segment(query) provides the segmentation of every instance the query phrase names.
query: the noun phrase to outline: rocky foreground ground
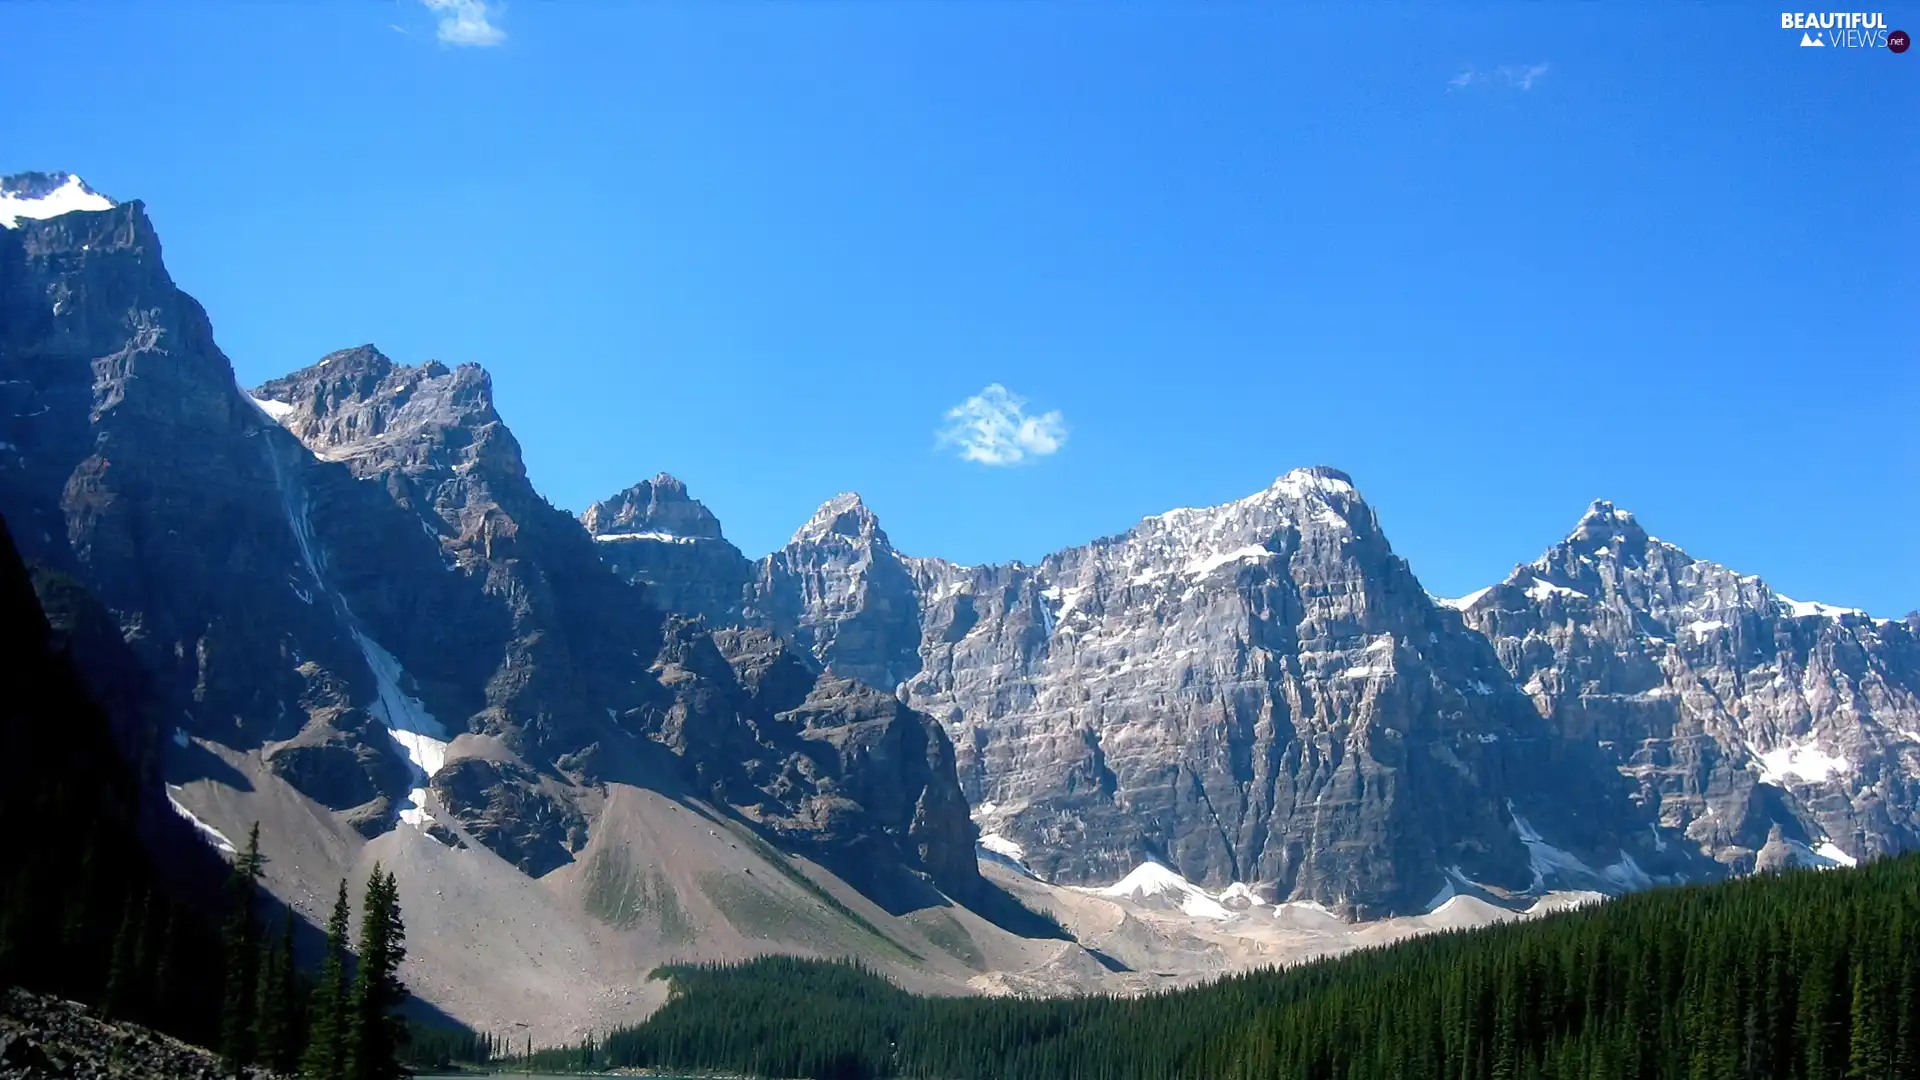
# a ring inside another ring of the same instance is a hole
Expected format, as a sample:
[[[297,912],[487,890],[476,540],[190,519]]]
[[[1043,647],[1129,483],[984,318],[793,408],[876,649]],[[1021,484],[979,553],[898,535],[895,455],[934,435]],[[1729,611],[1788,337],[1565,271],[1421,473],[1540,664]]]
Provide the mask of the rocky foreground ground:
[[[9,987],[0,998],[0,1080],[113,1080],[117,1078],[212,1080],[229,1074],[222,1072],[217,1054],[137,1025],[103,1020],[77,1003]],[[249,1070],[251,1080],[275,1080],[275,1074]]]

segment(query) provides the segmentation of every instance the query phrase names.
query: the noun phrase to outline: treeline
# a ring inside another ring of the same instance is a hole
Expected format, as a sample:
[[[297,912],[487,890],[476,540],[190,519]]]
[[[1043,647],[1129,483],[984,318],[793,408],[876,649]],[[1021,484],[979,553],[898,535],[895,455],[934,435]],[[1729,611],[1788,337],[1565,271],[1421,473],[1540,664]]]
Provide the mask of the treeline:
[[[1856,870],[1788,872],[1711,885],[1651,891],[1531,922],[1435,935],[1291,969],[1239,975],[1199,988],[1133,999],[921,998],[858,966],[788,958],[662,970],[673,983],[669,1000],[650,1020],[593,1045],[590,1067],[643,1067],[815,1078],[930,1077],[957,1080],[1159,1080],[1284,1077],[1290,1080],[1609,1080],[1619,1078],[1882,1080],[1920,1076],[1920,855],[1882,860]],[[541,1059],[541,1068],[566,1069],[586,1047]]]
[[[149,854],[148,839],[169,843],[183,832],[155,790],[154,728],[135,673],[116,671],[124,681],[91,688],[72,652],[74,632],[118,639],[118,629],[71,578],[45,573],[43,586],[70,631],[54,632],[27,570],[0,519],[0,820],[9,848],[0,862],[0,986],[17,985],[87,1003],[110,1017],[148,1025],[200,1046],[218,1047],[235,1073],[254,1065],[322,1080],[378,1080],[405,1075],[397,1060],[406,1032],[393,1013],[407,991],[395,975],[405,947],[394,878],[377,867],[367,885],[357,947],[349,951],[349,914],[343,881],[317,981],[294,964],[292,913],[269,918],[258,883],[262,868],[257,825],[229,870],[198,841],[182,839],[160,864]],[[97,688],[117,703],[117,714],[101,706]]]

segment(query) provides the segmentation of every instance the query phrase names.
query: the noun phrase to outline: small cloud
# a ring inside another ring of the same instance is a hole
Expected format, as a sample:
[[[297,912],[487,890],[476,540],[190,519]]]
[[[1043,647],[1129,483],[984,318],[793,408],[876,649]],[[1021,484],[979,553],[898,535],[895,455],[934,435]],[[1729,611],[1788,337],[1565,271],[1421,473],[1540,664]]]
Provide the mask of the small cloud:
[[[484,0],[420,0],[423,4],[438,16],[437,37],[444,44],[466,47],[487,47],[500,44],[506,40],[506,33],[489,20],[488,3]]]
[[[946,412],[946,423],[938,433],[940,445],[957,445],[961,459],[991,466],[1011,465],[1057,452],[1067,441],[1067,431],[1062,414],[1056,410],[1032,417],[1025,412],[1026,400],[995,382]]]
[[[1550,65],[1547,61],[1539,63],[1519,66],[1508,66],[1500,68],[1500,72],[1510,86],[1514,86],[1523,91],[1531,89],[1535,81],[1547,74]]]
[[[1448,81],[1450,89],[1464,89],[1475,86],[1500,85],[1524,91],[1530,90],[1550,69],[1549,61],[1524,65],[1506,65],[1497,68],[1490,74],[1469,66]]]

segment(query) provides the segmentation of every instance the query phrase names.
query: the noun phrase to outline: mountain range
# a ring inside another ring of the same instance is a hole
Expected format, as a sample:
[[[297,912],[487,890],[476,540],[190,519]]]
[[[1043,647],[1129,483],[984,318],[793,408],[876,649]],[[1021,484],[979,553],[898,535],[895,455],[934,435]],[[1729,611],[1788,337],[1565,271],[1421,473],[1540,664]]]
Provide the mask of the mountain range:
[[[144,733],[171,804],[216,844],[262,821],[270,889],[315,921],[335,882],[380,860],[401,877],[420,996],[473,1024],[539,1021],[557,1036],[633,1017],[665,992],[641,976],[655,963],[782,951],[864,957],[919,989],[1138,988],[1247,961],[1214,926],[1202,947],[1152,910],[1224,924],[1417,917],[1459,900],[1520,911],[1559,891],[1608,893],[1782,866],[1848,864],[1920,843],[1920,614],[1896,621],[1798,600],[1648,535],[1631,513],[1597,501],[1560,545],[1471,597],[1430,597],[1345,473],[1307,467],[1227,506],[1173,510],[1034,563],[970,566],[899,553],[858,495],[831,498],[775,553],[749,559],[679,480],[661,474],[572,516],[537,493],[479,366],[404,365],[361,345],[249,390],[238,387],[204,310],[171,282],[143,204],[110,202],[71,176],[35,174],[0,181],[0,507],[23,557],[85,587],[142,673]]]

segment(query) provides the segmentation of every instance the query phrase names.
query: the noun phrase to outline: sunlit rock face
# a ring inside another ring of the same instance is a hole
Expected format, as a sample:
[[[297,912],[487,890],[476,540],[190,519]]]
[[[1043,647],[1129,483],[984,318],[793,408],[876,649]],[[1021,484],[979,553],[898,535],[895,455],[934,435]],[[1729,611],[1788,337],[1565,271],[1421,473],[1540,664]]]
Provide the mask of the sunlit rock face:
[[[1151,858],[1211,887],[1252,881],[1272,895],[1317,900],[1356,915],[1417,908],[1455,877],[1520,890],[1534,881],[1530,854],[1508,806],[1596,868],[1637,856],[1643,865],[1664,865],[1651,833],[1591,751],[1558,743],[1481,638],[1424,593],[1345,474],[1322,468],[1292,471],[1258,494],[1222,507],[1170,511],[1113,536],[1027,564],[974,567],[900,555],[856,496],[828,502],[785,548],[762,561],[750,614],[756,613],[834,671],[886,685],[945,724],[957,748],[960,778],[984,831],[1019,845],[1036,873],[1062,882],[1111,883]]]
[[[1735,872],[1776,861],[1783,844],[1801,852],[1803,861],[1831,866],[1920,844],[1920,619],[1876,620],[1862,612],[1781,596],[1757,576],[1744,576],[1648,535],[1631,513],[1597,501],[1565,540],[1491,588],[1454,602],[1468,623],[1492,641],[1502,663],[1562,738],[1595,743],[1635,786],[1634,799],[1655,811],[1660,823]]]

